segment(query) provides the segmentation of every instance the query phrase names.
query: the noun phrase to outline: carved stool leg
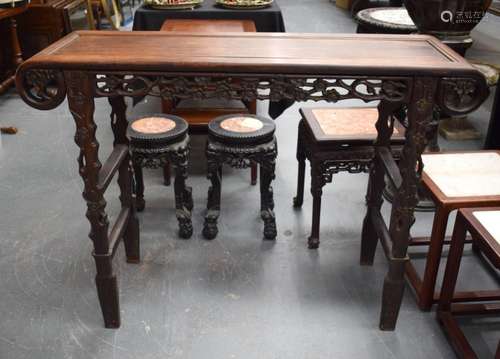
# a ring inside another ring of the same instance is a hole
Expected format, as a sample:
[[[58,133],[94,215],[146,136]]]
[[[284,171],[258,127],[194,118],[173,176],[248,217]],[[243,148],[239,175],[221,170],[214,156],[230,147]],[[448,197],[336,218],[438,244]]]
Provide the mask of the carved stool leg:
[[[178,151],[174,157],[172,163],[175,169],[175,180],[174,184],[176,208],[176,214],[179,224],[179,237],[186,239],[191,238],[193,231],[191,216],[192,202],[191,191],[186,186],[186,180],[188,176],[187,172],[188,170],[188,155],[189,151],[187,147],[186,148]]]
[[[171,178],[170,163],[167,162],[164,166],[163,169],[164,186],[170,186],[171,184]]]
[[[142,212],[145,208],[144,189],[143,170],[141,166],[135,163],[134,167],[135,183],[136,201],[136,205],[137,211]]]
[[[258,171],[258,164],[254,162],[252,162],[251,165],[251,186],[256,185],[257,181]]]
[[[311,193],[313,197],[313,206],[312,221],[311,234],[308,240],[308,245],[309,249],[315,249],[319,248],[320,240],[320,227],[321,205],[322,189],[325,184],[323,177],[321,162],[313,160],[311,163]]]
[[[274,207],[273,190],[271,184],[275,177],[275,169],[276,151],[267,156],[266,157],[261,164],[260,181],[261,203],[261,217],[264,222],[264,238],[267,240],[273,240],[277,237],[276,219],[275,221]]]
[[[218,233],[217,223],[220,213],[221,189],[221,180],[222,166],[219,162],[217,155],[211,155],[207,150],[208,171],[207,178],[212,182],[208,192],[207,213],[205,219],[203,233],[204,238],[210,240],[214,239]]]
[[[382,163],[376,155],[371,167],[366,199],[367,203],[367,212],[363,224],[361,245],[360,262],[361,265],[372,265],[374,260],[378,239],[371,217],[373,212],[379,212],[383,203],[382,194],[385,187],[385,173]],[[377,139],[375,143],[375,147],[390,147],[390,141],[393,131],[392,124],[389,123],[390,115],[396,111],[402,105],[398,104],[394,104],[382,101],[378,106],[379,114],[379,118],[376,124],[378,135]]]
[[[303,204],[305,175],[306,157],[304,149],[303,138],[304,135],[303,130],[303,124],[302,119],[299,125],[297,144],[296,156],[298,163],[298,170],[297,193],[293,200],[293,206],[296,208],[301,208]]]
[[[124,233],[123,237],[126,255],[128,263],[140,263],[140,236],[139,223],[136,212],[135,199],[133,195],[134,182],[133,181],[133,170],[130,156],[121,164],[119,171],[119,176],[118,180],[121,192],[120,197],[123,208],[130,208],[130,212],[127,227]]]
[[[414,220],[414,209],[418,202],[417,189],[420,182],[420,174],[423,169],[421,156],[427,144],[426,132],[432,119],[437,86],[437,80],[433,78],[415,79],[408,111],[409,125],[405,134],[406,140],[399,166],[402,179],[402,183],[396,194],[393,202],[389,232],[393,243],[389,259],[389,271],[385,278],[382,299],[382,307],[380,321],[380,330],[394,330],[397,320],[403,297],[405,283],[404,281],[405,267],[408,261],[407,251],[409,242],[410,228]]]
[[[74,118],[77,129],[75,141],[80,149],[80,154],[78,160],[80,174],[84,182],[84,189],[83,196],[87,203],[87,211],[86,215],[90,223],[91,229],[89,234],[94,246],[93,254],[96,264],[96,286],[106,328],[118,328],[120,324],[120,315],[117,282],[112,266],[112,249],[109,242],[108,233],[109,221],[105,210],[106,204],[102,191],[98,188],[99,174],[102,166],[98,154],[99,144],[95,136],[97,126],[94,121],[93,78],[85,73],[67,70],[64,74],[67,87],[67,95],[69,108]]]

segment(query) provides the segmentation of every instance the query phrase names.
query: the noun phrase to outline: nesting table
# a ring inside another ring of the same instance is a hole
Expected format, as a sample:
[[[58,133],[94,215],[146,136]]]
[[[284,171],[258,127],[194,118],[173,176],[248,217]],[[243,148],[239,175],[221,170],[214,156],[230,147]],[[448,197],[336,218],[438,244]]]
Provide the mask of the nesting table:
[[[248,33],[210,34],[151,32],[107,32],[85,31],[72,33],[23,63],[17,72],[16,83],[20,94],[26,103],[37,109],[50,110],[61,104],[66,98],[77,127],[75,141],[80,150],[78,161],[80,174],[84,182],[83,196],[88,206],[87,215],[90,225],[97,271],[96,284],[106,327],[115,328],[120,325],[117,280],[112,261],[117,245],[124,238],[128,262],[139,261],[139,243],[133,189],[131,185],[132,171],[125,133],[127,125],[125,97],[152,95],[166,99],[181,98],[219,98],[245,100],[340,101],[355,98],[366,102],[380,101],[374,164],[370,174],[368,193],[368,208],[362,229],[361,264],[372,265],[376,247],[379,240],[389,260],[389,270],[384,280],[380,324],[381,330],[394,330],[403,296],[405,264],[408,260],[407,249],[422,167],[421,155],[427,143],[426,133],[431,123],[434,105],[451,115],[466,114],[480,106],[489,93],[484,77],[461,57],[433,37],[420,35],[352,35]],[[94,116],[94,99],[98,97],[108,98],[112,108],[112,125],[115,138],[114,150],[103,164],[100,159]],[[406,142],[398,165],[390,152],[390,141],[393,129],[392,113],[407,107]],[[111,230],[106,211],[105,192],[116,171],[119,175],[122,210]],[[386,174],[396,189],[389,226],[380,211]],[[102,48],[107,48],[107,56],[102,56]]]

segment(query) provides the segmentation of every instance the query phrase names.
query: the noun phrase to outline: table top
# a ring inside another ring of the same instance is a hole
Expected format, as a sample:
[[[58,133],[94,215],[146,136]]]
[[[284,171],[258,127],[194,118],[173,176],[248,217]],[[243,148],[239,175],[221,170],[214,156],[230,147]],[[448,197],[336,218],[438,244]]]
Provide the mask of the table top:
[[[333,75],[420,76],[482,76],[466,60],[433,37],[423,35],[297,34],[249,33],[199,34],[192,33],[83,31],[70,34],[29,59],[20,68],[24,70],[30,68],[121,71],[137,71],[214,73],[219,72],[228,73],[270,74]]]
[[[141,6],[135,11],[134,18],[133,30],[140,30],[154,31],[159,30],[164,21],[170,19],[212,19],[227,20],[231,19],[242,20],[254,20],[258,32],[285,32],[284,22],[281,10],[276,0],[272,5],[266,8],[245,10],[231,9],[215,6],[215,0],[204,0],[201,6],[194,9],[183,10],[167,9],[153,9],[144,5]]]

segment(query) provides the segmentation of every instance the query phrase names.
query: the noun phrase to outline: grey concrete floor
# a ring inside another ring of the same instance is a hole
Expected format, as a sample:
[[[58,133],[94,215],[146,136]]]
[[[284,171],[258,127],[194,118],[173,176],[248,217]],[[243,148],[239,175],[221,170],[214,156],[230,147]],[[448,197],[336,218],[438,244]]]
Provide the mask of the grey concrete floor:
[[[172,188],[163,187],[159,171],[145,171],[147,210],[141,216],[142,263],[138,265],[126,264],[120,248],[115,261],[119,278],[122,319],[120,330],[104,330],[93,280],[94,268],[82,193],[82,182],[77,172],[77,150],[73,140],[74,124],[65,104],[50,112],[42,112],[29,108],[12,92],[0,99],[0,122],[20,127],[18,136],[0,136],[0,359],[120,358],[453,358],[454,354],[435,320],[435,312],[425,313],[417,309],[413,294],[407,289],[396,332],[378,331],[381,290],[387,267],[385,259],[379,250],[373,267],[362,267],[358,264],[361,223],[365,211],[364,198],[367,175],[339,175],[325,188],[321,248],[317,251],[308,251],[306,244],[311,218],[311,201],[308,195],[301,212],[292,209],[296,174],[295,148],[298,106],[293,107],[277,120],[277,133],[280,149],[275,186],[276,210],[279,235],[275,243],[263,242],[258,207],[258,188],[249,186],[249,172],[227,170],[224,177],[219,237],[210,243],[201,238],[201,229],[208,185],[204,175],[203,137],[194,137],[190,183],[194,189],[194,237],[188,241],[177,239]],[[289,31],[329,32],[353,32],[355,27],[351,19],[326,0],[280,0]],[[492,357],[500,331],[500,323],[473,319],[463,323],[482,359]],[[460,287],[493,287],[498,284],[482,267],[479,261],[467,252]],[[97,99],[96,118],[103,159],[108,154],[112,144],[108,103]],[[149,99],[129,110],[130,117],[159,110],[159,101]],[[430,231],[431,214],[419,214],[413,233],[422,236]],[[117,189],[115,185],[107,196],[110,222],[118,212]],[[472,117],[477,124],[487,123],[489,103]],[[445,147],[479,148],[480,142],[444,143]],[[266,109],[266,103],[258,105],[262,114]]]

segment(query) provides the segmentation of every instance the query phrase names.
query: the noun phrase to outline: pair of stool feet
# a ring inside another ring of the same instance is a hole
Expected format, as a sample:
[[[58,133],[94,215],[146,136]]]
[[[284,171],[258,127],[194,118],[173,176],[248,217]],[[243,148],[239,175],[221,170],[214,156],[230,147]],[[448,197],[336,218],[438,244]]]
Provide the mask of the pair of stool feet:
[[[181,200],[182,206],[177,206],[176,215],[179,225],[179,236],[184,239],[190,239],[193,233],[193,227],[191,218],[191,214],[194,206],[192,194],[192,187],[186,186]],[[216,209],[212,206],[207,208],[202,234],[205,239],[210,240],[215,239],[218,233],[218,228],[217,224],[220,213],[220,204]],[[274,240],[277,235],[277,231],[274,211],[274,202],[271,197],[269,208],[261,210],[261,217],[264,222],[264,240]],[[145,208],[145,200],[143,195],[138,195],[136,201],[136,207],[138,212],[143,212]],[[213,200],[213,187],[209,187],[209,206]],[[167,181],[164,185],[169,185]]]

